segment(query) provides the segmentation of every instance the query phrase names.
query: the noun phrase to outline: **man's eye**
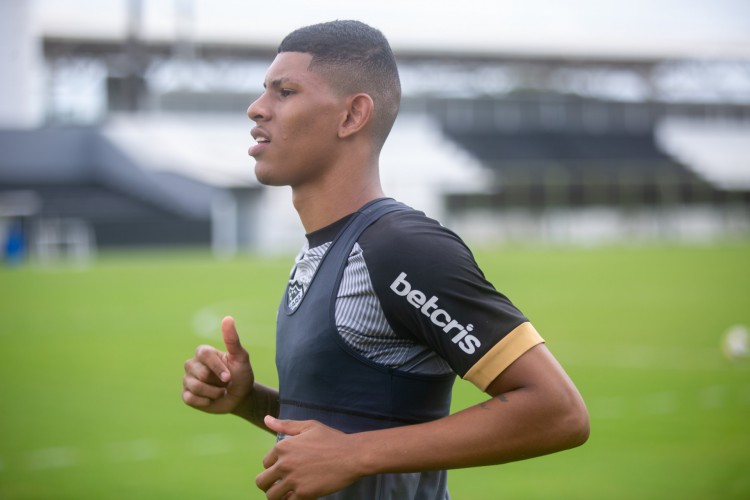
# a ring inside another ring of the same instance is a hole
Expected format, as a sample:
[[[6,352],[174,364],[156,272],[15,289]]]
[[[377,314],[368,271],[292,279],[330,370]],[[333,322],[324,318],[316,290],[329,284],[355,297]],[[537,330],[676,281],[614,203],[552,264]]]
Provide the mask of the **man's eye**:
[[[289,89],[281,89],[280,91],[280,95],[283,97],[287,97],[293,94],[293,91]]]

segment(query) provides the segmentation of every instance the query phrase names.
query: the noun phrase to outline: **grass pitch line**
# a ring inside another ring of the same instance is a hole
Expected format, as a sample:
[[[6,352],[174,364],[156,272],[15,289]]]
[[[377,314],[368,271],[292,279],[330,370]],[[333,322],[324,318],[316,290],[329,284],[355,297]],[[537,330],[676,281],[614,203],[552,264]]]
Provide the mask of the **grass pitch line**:
[[[231,452],[233,447],[233,441],[227,436],[219,434],[206,434],[195,436],[188,442],[188,450],[191,455],[198,456],[219,455]]]
[[[107,454],[112,461],[117,462],[123,462],[144,461],[154,459],[158,457],[160,453],[160,448],[159,443],[152,439],[143,438],[131,441],[111,443],[107,446]]]
[[[62,446],[33,450],[25,453],[23,462],[28,470],[34,470],[39,471],[73,467],[84,465],[81,450],[71,446]],[[155,439],[142,438],[137,440],[109,443],[104,445],[104,453],[108,461],[114,463],[137,462],[160,459],[164,445]],[[187,454],[200,457],[221,455],[231,453],[234,449],[234,444],[230,436],[219,434],[205,434],[194,436],[185,442]],[[0,473],[8,470],[5,459],[0,457]]]
[[[208,305],[199,309],[193,314],[191,322],[193,332],[200,338],[218,343],[222,341],[221,330],[221,321],[225,316],[230,315],[236,319],[240,330],[241,340],[244,346],[271,348],[275,347],[275,337],[267,335],[253,335],[254,326],[252,318],[243,315],[248,308],[247,304],[253,299],[249,298],[238,298],[226,301]]]
[[[719,410],[730,405],[735,396],[738,403],[743,406],[750,406],[750,386],[739,388],[734,391],[723,385],[715,385],[697,389],[696,391],[687,393],[683,391],[665,391],[644,395],[638,398],[631,398],[624,396],[616,396],[594,399],[588,404],[593,419],[622,419],[637,416],[648,416],[669,415],[688,410],[702,410],[706,411]]]
[[[667,391],[665,392],[657,393],[646,396],[646,398],[641,404],[641,411],[647,415],[666,415],[673,414],[679,411],[680,403],[678,393],[674,391]]]
[[[217,306],[211,306],[199,310],[193,315],[192,322],[192,327],[195,334],[204,339],[217,340],[221,340],[221,333],[220,328],[216,325],[220,325],[223,318],[216,310]]]
[[[724,358],[719,349],[700,347],[676,346],[663,346],[644,344],[593,344],[579,345],[572,343],[566,343],[565,348],[567,365],[594,368],[601,368],[631,370],[653,370],[688,371],[693,372],[697,370],[711,372],[725,369],[730,365],[730,361]],[[735,364],[739,364],[743,361],[731,361]]]
[[[55,469],[76,466],[80,463],[78,450],[72,447],[52,447],[29,452],[26,456],[26,462],[30,470],[40,470]]]

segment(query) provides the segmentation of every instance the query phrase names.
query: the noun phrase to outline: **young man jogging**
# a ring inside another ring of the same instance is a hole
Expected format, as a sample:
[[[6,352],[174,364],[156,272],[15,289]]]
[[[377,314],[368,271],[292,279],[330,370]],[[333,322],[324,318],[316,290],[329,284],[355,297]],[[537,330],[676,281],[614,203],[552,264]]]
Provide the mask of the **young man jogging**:
[[[528,319],[486,280],[461,238],[423,214],[385,197],[379,179],[379,154],[398,112],[400,97],[399,73],[389,44],[379,31],[357,21],[337,21],[302,28],[285,37],[266,75],[263,94],[247,108],[256,144],[250,148],[258,181],[270,186],[291,186],[294,203],[308,238],[295,263],[277,317],[278,391],[255,382],[248,352],[242,347],[232,318],[225,318],[221,326],[226,352],[202,345],[185,365],[183,400],[187,405],[211,413],[233,413],[278,436],[278,441],[265,457],[255,484],[271,499],[447,499],[446,469],[505,463],[582,445],[588,436],[588,415],[582,398]],[[489,395],[486,402],[449,415],[451,387],[456,375],[471,382]]]

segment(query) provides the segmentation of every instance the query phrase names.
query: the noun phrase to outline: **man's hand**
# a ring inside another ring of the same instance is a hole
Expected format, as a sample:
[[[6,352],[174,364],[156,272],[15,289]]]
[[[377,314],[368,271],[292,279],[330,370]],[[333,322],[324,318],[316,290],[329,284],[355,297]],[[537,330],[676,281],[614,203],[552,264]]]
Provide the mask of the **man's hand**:
[[[220,414],[232,412],[249,394],[253,386],[254,376],[248,353],[241,345],[233,318],[225,317],[222,322],[222,335],[227,351],[223,352],[204,344],[196,349],[195,356],[185,362],[185,374],[183,378],[183,386],[182,399],[187,405],[208,413]]]
[[[302,421],[280,420],[268,416],[265,420],[266,427],[289,437],[277,443],[263,459],[263,466],[267,469],[256,477],[256,485],[266,493],[268,499],[292,499],[297,500],[314,499],[341,490],[360,478],[353,459],[351,435],[345,434],[316,421]]]

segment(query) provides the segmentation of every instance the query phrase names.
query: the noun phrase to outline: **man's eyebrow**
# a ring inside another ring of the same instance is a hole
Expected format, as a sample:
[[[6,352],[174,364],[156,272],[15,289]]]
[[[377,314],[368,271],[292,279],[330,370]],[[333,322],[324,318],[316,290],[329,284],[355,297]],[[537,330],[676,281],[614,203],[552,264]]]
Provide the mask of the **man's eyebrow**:
[[[288,77],[280,77],[282,78],[275,79],[270,82],[270,87],[275,88],[277,88],[287,83],[295,83],[293,82],[295,81]],[[264,81],[263,86],[264,88],[268,88],[269,85],[265,82]]]

